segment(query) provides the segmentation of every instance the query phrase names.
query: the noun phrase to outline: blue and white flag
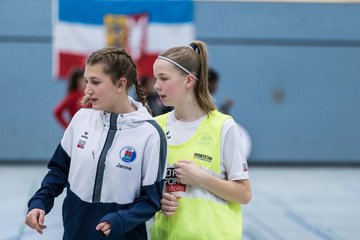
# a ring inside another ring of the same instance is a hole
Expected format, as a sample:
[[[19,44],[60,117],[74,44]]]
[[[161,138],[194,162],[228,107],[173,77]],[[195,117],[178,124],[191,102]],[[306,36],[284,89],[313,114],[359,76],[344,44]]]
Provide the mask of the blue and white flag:
[[[193,2],[189,0],[174,1],[164,0],[152,0],[142,1],[134,0],[130,1],[112,0],[103,1],[101,0],[53,0],[54,5],[53,34],[53,41],[54,71],[55,77],[62,79],[66,79],[72,67],[77,67],[84,66],[84,60],[91,52],[107,46],[116,46],[126,49],[137,63],[140,76],[147,75],[152,77],[152,65],[158,54],[167,49],[176,46],[187,45],[194,39],[193,6]]]

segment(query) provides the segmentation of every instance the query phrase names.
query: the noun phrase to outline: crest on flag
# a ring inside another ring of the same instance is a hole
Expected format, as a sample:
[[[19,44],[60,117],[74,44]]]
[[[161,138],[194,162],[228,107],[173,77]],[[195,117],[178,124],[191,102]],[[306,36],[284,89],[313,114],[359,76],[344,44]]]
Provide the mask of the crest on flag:
[[[68,75],[73,67],[83,67],[85,60],[89,54],[107,46],[114,46],[126,49],[137,65],[139,77],[146,75],[152,77],[153,71],[152,66],[157,57],[162,51],[175,46],[188,45],[194,38],[193,2],[191,0],[179,1],[164,0],[160,1],[103,1],[81,0],[74,1],[70,0],[54,0],[53,33],[53,69],[54,77],[58,79],[67,79]]]
[[[127,15],[119,15],[107,14],[104,18],[104,24],[106,31],[106,46],[112,46],[126,49],[135,61],[138,61],[144,53],[144,48],[145,46],[148,18],[147,14]]]

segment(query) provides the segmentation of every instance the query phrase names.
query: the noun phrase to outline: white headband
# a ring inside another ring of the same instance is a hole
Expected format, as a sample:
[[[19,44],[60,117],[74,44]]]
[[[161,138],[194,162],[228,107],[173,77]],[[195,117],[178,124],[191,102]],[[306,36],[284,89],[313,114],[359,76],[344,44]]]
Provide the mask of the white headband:
[[[158,59],[161,59],[169,62],[173,64],[184,71],[185,72],[189,74],[194,76],[197,82],[198,80],[198,78],[192,73],[184,67],[183,66],[168,58],[163,56],[158,56]]]

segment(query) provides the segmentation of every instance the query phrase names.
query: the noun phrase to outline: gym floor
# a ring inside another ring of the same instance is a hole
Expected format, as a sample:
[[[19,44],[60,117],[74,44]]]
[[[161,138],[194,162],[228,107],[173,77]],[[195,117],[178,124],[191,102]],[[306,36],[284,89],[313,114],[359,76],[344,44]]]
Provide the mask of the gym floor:
[[[243,240],[319,240],[323,239],[330,240],[360,240],[360,168],[335,166],[329,167],[282,167],[250,166],[250,178],[253,195],[251,202],[243,207]],[[0,210],[2,217],[0,221],[1,231],[0,240],[62,240],[62,232],[61,207],[64,193],[56,199],[54,208],[48,215],[45,220],[47,227],[42,235],[24,225],[24,219],[27,209],[27,201],[39,186],[43,177],[47,171],[45,164],[21,165],[1,164],[0,169]]]

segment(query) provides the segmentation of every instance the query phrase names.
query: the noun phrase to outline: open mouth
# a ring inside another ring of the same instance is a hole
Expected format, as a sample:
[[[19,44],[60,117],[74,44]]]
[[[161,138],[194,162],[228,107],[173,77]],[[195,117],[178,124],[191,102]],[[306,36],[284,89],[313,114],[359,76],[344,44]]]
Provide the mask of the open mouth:
[[[160,99],[163,100],[166,98],[166,95],[159,95]]]

